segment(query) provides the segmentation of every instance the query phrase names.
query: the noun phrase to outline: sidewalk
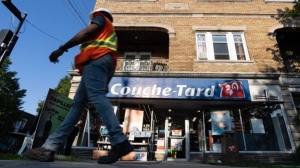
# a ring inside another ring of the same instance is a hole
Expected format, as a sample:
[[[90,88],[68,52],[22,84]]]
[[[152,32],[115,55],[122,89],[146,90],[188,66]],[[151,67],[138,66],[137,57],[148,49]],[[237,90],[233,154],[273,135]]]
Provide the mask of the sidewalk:
[[[136,162],[135,161],[131,162],[119,161],[113,164],[108,165],[104,165],[96,164],[98,163],[94,160],[87,160],[75,162],[76,161],[64,161],[46,162],[30,161],[8,160],[0,160],[0,167],[3,168],[57,168],[147,168],[151,167],[160,168],[210,168],[228,168],[231,166],[218,166],[198,163],[192,162],[166,162],[168,161],[162,162],[140,162],[142,161]],[[239,167],[235,167],[233,168],[237,168]]]

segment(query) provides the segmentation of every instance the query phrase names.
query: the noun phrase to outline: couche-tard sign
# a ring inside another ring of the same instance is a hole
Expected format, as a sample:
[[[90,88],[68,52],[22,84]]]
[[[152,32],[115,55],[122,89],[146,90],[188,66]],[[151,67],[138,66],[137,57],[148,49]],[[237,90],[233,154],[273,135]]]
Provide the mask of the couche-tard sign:
[[[115,98],[115,97],[122,98],[159,98],[168,99],[172,98],[177,99],[210,99],[233,100],[250,100],[250,95],[248,81],[246,80],[205,79],[189,78],[153,78],[131,77],[114,77],[111,81],[109,86],[109,90],[108,97]]]

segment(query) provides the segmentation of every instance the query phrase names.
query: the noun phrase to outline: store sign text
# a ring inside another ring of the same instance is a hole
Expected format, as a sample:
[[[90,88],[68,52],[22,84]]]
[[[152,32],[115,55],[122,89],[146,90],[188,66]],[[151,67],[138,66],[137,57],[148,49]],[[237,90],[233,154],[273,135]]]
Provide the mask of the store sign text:
[[[163,88],[159,87],[156,85],[154,85],[150,87],[135,87],[123,86],[122,84],[118,83],[119,84],[114,84],[111,88],[111,93],[114,95],[120,95],[127,96],[125,95],[136,96],[148,97],[153,96],[158,96],[163,95],[161,96],[167,97],[171,95],[171,94],[175,94],[179,97],[183,96],[198,96],[198,97],[202,94],[206,97],[213,97],[214,95],[215,86],[211,86],[211,88],[191,88],[186,85],[176,85],[175,90],[172,89],[174,88],[169,87]]]
[[[233,100],[250,100],[250,94],[248,82],[247,80],[239,80],[217,79],[208,79],[186,78],[159,78],[117,77],[113,77],[110,83],[108,97],[113,98],[159,98],[166,99],[170,98],[175,99],[206,99],[213,100],[219,99],[223,100],[228,99]]]

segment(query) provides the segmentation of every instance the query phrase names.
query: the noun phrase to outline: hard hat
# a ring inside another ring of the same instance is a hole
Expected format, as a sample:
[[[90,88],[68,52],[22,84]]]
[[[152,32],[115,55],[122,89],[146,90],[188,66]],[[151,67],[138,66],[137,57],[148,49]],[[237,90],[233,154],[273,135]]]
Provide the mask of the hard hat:
[[[91,20],[93,19],[93,15],[97,12],[103,12],[109,15],[105,15],[111,20],[112,23],[113,19],[112,14],[109,9],[105,8],[99,8],[91,12],[89,16]]]

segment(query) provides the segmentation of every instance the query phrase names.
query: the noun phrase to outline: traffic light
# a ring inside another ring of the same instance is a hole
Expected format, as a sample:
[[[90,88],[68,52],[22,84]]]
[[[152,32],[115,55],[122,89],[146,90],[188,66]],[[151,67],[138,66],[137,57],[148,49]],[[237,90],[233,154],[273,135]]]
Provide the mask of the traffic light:
[[[2,3],[20,20],[20,22],[14,33],[13,33],[9,30],[1,30],[0,35],[0,66],[1,66],[6,56],[9,56],[16,43],[18,39],[17,33],[18,34],[21,27],[27,15],[27,13],[24,13],[24,16],[22,17],[21,13],[11,2],[11,0],[2,0]]]
[[[11,39],[13,35],[13,32],[7,29],[4,29],[0,31],[0,55],[2,55],[4,51],[7,47],[9,42]]]
[[[13,32],[10,30],[6,29],[2,29],[0,32],[0,56],[1,60],[4,60],[5,57],[10,55],[11,52],[14,46],[17,41],[18,37],[17,36],[13,36]],[[10,45],[10,48],[8,48],[8,45]]]
[[[6,44],[7,46],[9,42],[13,35],[13,32],[10,30],[6,29],[2,29],[0,32],[0,39],[1,49],[2,47],[6,48],[4,45]]]

